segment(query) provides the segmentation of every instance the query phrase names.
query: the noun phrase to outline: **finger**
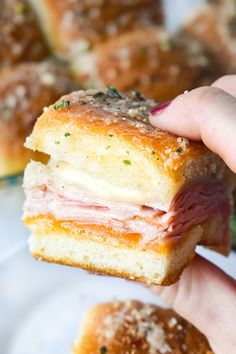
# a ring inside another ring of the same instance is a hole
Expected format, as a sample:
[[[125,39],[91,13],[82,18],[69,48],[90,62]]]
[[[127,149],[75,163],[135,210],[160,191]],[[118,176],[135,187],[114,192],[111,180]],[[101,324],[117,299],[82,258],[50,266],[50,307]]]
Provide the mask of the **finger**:
[[[221,77],[214,82],[211,86],[219,88],[232,95],[232,96],[236,97],[236,75],[226,75],[222,77]]]
[[[194,325],[207,336],[216,347],[219,353],[226,353],[226,348],[236,348],[235,324],[236,312],[236,282],[222,271],[218,268],[200,256],[196,256],[195,258],[185,270],[180,280],[176,283],[168,287],[152,287],[152,291],[157,294],[178,313]],[[218,343],[217,338],[222,342],[222,337],[218,335],[224,332],[224,340],[222,344],[222,351],[219,350],[220,343]],[[228,341],[227,347],[225,342]]]
[[[236,140],[235,136],[236,130],[236,98],[222,90],[215,87],[202,87],[182,95],[173,100],[169,106],[156,115],[150,115],[150,122],[155,126],[179,136],[183,136],[195,140],[202,140],[206,146],[214,152],[221,156],[231,169],[236,173]]]

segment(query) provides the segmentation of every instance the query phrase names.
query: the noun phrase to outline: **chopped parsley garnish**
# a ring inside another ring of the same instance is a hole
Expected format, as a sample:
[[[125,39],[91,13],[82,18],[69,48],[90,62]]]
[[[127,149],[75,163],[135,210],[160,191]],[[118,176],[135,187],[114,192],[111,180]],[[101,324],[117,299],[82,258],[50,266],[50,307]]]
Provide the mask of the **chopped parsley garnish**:
[[[110,84],[108,85],[107,86],[107,94],[111,97],[115,98],[119,98],[119,99],[123,98],[121,94],[120,94],[116,88],[115,88]]]
[[[123,160],[123,163],[126,165],[131,165],[131,161],[129,160]]]
[[[109,137],[113,137],[114,135],[113,134],[109,134]]]
[[[133,92],[132,90],[132,96],[137,99],[144,101],[145,99],[142,95],[138,90],[134,90]]]
[[[139,51],[143,54],[146,54],[148,50],[148,47],[144,45],[142,45],[139,47]]]
[[[67,101],[63,100],[59,103],[54,105],[54,109],[57,110],[60,108],[64,107],[68,107],[70,105],[70,101],[66,100]]]
[[[159,156],[157,156],[155,151],[151,151],[151,154],[154,156],[156,156],[156,159],[159,160]]]
[[[100,349],[100,354],[106,354],[108,352],[106,346],[102,346]]]
[[[66,137],[68,137],[72,135],[68,132],[67,132],[63,135]]]
[[[183,152],[183,148],[182,147],[178,147],[176,150],[176,152],[181,153]]]
[[[56,146],[57,145],[60,144],[60,141],[55,141]]]
[[[106,149],[107,151],[110,147],[111,149],[111,145],[110,145],[106,147]]]
[[[95,98],[99,97],[104,96],[104,92],[100,91],[96,92],[93,96]]]

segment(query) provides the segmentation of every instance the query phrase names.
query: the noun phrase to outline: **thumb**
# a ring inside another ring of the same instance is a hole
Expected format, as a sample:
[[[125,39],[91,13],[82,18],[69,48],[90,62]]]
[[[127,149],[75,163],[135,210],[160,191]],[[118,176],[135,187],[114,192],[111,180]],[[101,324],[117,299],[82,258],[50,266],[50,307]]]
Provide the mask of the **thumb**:
[[[210,342],[214,351],[221,354],[233,353],[236,347],[236,281],[212,264],[200,256],[196,256],[189,266],[185,270],[180,280],[176,283],[168,287],[152,287],[151,291],[158,295],[178,313],[205,334]]]

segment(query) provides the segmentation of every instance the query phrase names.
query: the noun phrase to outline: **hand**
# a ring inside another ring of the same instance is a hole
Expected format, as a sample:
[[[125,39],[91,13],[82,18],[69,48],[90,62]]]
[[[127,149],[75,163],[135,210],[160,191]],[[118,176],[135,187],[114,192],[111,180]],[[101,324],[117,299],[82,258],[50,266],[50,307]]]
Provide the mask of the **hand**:
[[[227,354],[236,352],[236,281],[212,264],[200,256],[196,256],[184,272],[180,280],[175,284],[168,287],[152,287],[153,292],[160,295],[163,300],[171,306],[183,317],[189,321],[207,336],[211,346],[216,354]],[[169,106],[156,114],[151,115],[150,120],[151,124],[162,129],[193,140],[202,140],[209,149],[220,155],[232,171],[236,172],[236,75],[222,77],[210,87],[203,87],[179,96],[171,102]]]

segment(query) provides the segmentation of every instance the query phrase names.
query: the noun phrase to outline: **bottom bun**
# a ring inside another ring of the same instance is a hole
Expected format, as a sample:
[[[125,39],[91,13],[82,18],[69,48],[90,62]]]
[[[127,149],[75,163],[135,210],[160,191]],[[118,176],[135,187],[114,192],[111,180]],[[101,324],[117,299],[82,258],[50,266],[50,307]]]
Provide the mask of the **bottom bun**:
[[[178,246],[172,248],[168,251],[164,252],[150,251],[134,248],[127,245],[112,246],[100,241],[86,239],[86,235],[78,238],[72,237],[66,232],[61,231],[47,234],[35,233],[31,235],[29,242],[30,246],[30,250],[34,258],[49,262],[53,262],[71,266],[80,267],[86,270],[106,275],[110,275],[155,285],[168,285],[176,282],[179,278],[183,269],[194,256],[196,244],[201,240],[202,228],[198,226],[185,234],[182,240],[178,242]]]

